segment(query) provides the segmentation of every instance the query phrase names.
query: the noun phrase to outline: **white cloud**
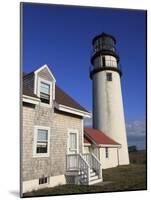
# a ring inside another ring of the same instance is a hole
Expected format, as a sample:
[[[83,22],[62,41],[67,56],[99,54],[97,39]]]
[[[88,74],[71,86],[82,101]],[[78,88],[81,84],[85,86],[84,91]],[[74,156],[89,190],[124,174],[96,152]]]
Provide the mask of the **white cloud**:
[[[137,120],[137,121],[135,120],[127,123],[126,122],[126,126],[127,134],[130,136],[134,135],[137,136],[144,136],[146,133],[146,127],[145,120]]]
[[[140,149],[145,148],[146,140],[146,124],[145,120],[133,120],[135,121],[131,121],[126,123],[126,127],[128,142],[129,145],[135,145]]]
[[[139,148],[145,148],[146,138],[146,124],[145,120],[132,120],[134,121],[130,121],[126,123],[126,129],[128,141],[128,145],[130,146],[131,145],[136,145],[138,149]],[[92,118],[85,118],[84,121],[84,126],[87,127],[92,127]]]

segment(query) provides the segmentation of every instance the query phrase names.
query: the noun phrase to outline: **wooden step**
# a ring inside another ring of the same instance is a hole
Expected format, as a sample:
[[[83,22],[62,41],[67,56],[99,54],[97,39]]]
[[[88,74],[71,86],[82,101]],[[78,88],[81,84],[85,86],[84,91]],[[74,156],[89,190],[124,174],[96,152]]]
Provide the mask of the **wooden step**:
[[[94,175],[96,176],[90,176],[90,181],[97,180],[99,178],[98,175]]]
[[[96,179],[91,181],[90,180],[89,185],[91,185],[96,184],[102,182],[102,179]]]
[[[90,176],[95,176],[97,174],[94,172],[90,172]]]

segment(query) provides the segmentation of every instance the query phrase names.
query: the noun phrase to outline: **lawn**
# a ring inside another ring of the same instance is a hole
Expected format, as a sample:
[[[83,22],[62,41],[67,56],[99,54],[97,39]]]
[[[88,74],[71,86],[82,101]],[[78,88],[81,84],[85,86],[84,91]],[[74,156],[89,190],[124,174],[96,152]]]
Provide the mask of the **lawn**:
[[[38,196],[53,195],[69,194],[88,193],[92,193],[103,192],[112,191],[141,190],[145,190],[147,189],[146,182],[146,165],[144,164],[131,164],[127,166],[120,166],[115,168],[103,170],[103,176],[104,182],[100,184],[91,186],[77,185],[63,185],[52,188],[41,189],[41,190],[31,192],[24,194],[24,197]]]

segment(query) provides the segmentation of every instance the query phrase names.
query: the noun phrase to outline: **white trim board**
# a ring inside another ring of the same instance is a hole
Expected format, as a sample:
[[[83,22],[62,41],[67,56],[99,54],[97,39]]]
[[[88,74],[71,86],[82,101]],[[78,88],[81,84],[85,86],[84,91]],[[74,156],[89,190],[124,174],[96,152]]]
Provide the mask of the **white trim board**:
[[[35,104],[35,105],[40,103],[40,99],[33,97],[25,95],[24,94],[22,98],[23,102],[32,103],[30,104]]]
[[[92,114],[88,112],[83,111],[73,108],[60,104],[59,105],[56,101],[55,103],[55,108],[61,111],[63,111],[69,113],[70,113],[84,117],[86,117],[91,118]]]

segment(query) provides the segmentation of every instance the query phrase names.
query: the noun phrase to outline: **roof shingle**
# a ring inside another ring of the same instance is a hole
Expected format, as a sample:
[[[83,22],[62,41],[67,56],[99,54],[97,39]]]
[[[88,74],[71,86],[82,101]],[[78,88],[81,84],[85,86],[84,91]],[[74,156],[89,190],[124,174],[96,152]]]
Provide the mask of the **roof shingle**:
[[[55,86],[55,101],[59,104],[61,104],[72,108],[86,112],[89,112],[77,102],[70,96],[59,87],[56,84]],[[38,98],[40,98],[36,96],[32,90],[23,83],[23,94],[34,97]],[[23,80],[27,78],[25,77],[29,77],[31,74],[31,76],[35,74],[32,72],[28,74],[27,73],[23,73]]]

